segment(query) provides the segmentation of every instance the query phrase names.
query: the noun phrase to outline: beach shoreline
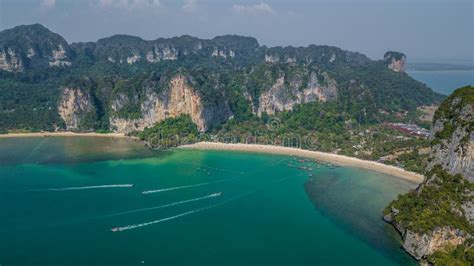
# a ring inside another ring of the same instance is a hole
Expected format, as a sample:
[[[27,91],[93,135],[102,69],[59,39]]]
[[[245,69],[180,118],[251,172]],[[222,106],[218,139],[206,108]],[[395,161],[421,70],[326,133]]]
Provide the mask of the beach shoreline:
[[[364,160],[353,157],[323,152],[306,150],[297,148],[269,145],[232,143],[209,142],[200,142],[192,144],[179,146],[179,149],[215,150],[233,151],[285,155],[304,157],[309,158],[342,166],[347,166],[360,168],[386,174],[407,180],[418,184],[423,181],[424,176],[415,172],[411,172],[401,168],[373,161]],[[67,131],[65,132],[45,132],[23,133],[16,133],[0,134],[0,139],[5,138],[43,137],[92,137],[115,138],[122,138],[137,139],[136,137],[128,136],[122,133],[97,133],[93,132],[87,133],[79,133]]]
[[[21,133],[16,133],[0,134],[0,138],[12,138],[35,137],[93,137],[116,138],[128,138],[135,139],[135,137],[127,136],[125,134],[121,133],[97,133],[93,132],[85,133],[79,133],[68,131],[64,131],[66,132],[43,132]]]
[[[423,175],[400,168],[395,166],[387,165],[377,162],[365,160],[347,156],[315,151],[305,150],[304,149],[278,146],[253,144],[244,144],[236,143],[236,144],[213,142],[198,142],[198,143],[180,146],[180,149],[214,150],[238,151],[245,152],[249,152],[284,155],[304,157],[331,163],[342,166],[347,166],[360,168],[386,174],[419,184],[423,181],[424,177]]]

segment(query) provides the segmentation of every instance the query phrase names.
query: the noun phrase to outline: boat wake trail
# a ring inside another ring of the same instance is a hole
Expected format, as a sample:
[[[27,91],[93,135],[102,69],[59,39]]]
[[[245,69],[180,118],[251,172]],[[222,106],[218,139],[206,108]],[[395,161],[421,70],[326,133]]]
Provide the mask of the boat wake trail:
[[[211,182],[204,182],[206,183],[201,183],[197,184],[184,186],[176,187],[161,189],[153,190],[143,191],[142,194],[147,194],[163,192],[168,191],[183,189],[195,187],[203,186],[211,184]]]
[[[190,185],[175,187],[161,189],[144,191],[143,190],[142,194],[148,194],[157,193],[175,190],[190,188],[208,185],[212,184],[219,183],[231,180],[236,178],[226,178],[228,179],[223,179],[215,181],[201,183]]]
[[[187,200],[180,201],[167,204],[153,207],[144,208],[133,210],[121,212],[103,216],[100,218],[112,217],[117,216],[134,213],[146,211],[163,208],[174,206],[176,205],[188,203],[202,200],[212,198],[218,197],[222,195],[222,192],[216,192],[218,193],[213,193],[206,196],[191,199]]]
[[[133,184],[115,184],[113,185],[105,185],[89,186],[77,187],[59,188],[54,188],[42,190],[43,191],[59,191],[78,190],[92,189],[109,188],[128,188],[133,187]]]
[[[116,227],[111,229],[112,232],[118,232],[135,229],[167,221],[175,219],[192,214],[200,212],[223,205],[227,203],[238,199],[247,196],[256,192],[257,191],[251,191],[253,192],[248,192],[241,195],[237,196],[216,204],[201,208],[189,211],[169,217],[164,218],[157,220],[152,221],[143,223],[124,226],[120,227]]]
[[[38,225],[33,227],[27,228],[20,228],[18,227],[14,230],[31,230],[41,228],[53,227],[62,226],[75,225],[102,219],[112,217],[120,216],[128,214],[142,212],[157,209],[164,208],[187,203],[218,197],[222,195],[222,192],[216,192],[218,193],[213,193],[206,196],[180,201],[158,206],[151,207],[132,210],[115,213],[98,216],[93,217],[89,217],[72,221],[67,221],[52,223],[44,225]],[[11,229],[3,231],[0,227],[0,233],[5,232],[10,232]]]
[[[159,223],[166,221],[171,220],[184,216],[202,211],[209,208],[209,207],[205,208],[204,208],[193,210],[183,213],[173,216],[157,220],[149,222],[131,225],[129,225],[121,227],[112,228],[111,231],[114,232],[118,232],[123,231],[130,230],[151,225]]]
[[[41,149],[41,148],[48,140],[49,139],[45,138],[44,139],[40,141],[40,143],[35,146],[30,152],[23,160],[22,162],[24,163],[28,161],[32,156],[36,154],[37,151]]]

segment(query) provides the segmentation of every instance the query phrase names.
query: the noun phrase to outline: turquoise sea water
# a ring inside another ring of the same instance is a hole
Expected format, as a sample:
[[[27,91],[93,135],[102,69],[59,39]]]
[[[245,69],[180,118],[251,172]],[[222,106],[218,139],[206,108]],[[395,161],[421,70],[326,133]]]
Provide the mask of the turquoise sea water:
[[[468,85],[474,85],[474,70],[468,70],[464,71],[410,71],[407,73],[415,79],[420,81],[426,84],[435,91],[447,95],[451,94],[455,89]]]
[[[415,262],[400,249],[396,232],[379,218],[385,205],[399,194],[413,188],[414,184],[389,176],[353,168],[331,168],[311,162],[301,163],[291,157],[232,152],[192,151],[155,152],[145,149],[139,144],[129,140],[86,138],[57,138],[0,139],[0,265],[161,265],[166,264],[195,265],[411,265]],[[290,167],[289,165],[311,165],[313,177],[309,176],[309,172]],[[120,232],[112,232],[111,228],[122,228]],[[152,190],[156,192],[145,194],[141,192]]]

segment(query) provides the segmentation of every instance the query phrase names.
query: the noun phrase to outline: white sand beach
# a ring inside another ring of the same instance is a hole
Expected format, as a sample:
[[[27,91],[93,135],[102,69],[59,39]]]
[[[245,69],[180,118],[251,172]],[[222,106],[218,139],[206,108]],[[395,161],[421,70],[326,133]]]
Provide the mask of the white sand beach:
[[[302,149],[278,146],[251,144],[232,144],[213,142],[201,142],[193,144],[180,146],[180,148],[185,149],[214,150],[223,150],[236,151],[251,152],[297,156],[304,157],[326,162],[329,162],[337,165],[357,167],[382,173],[401,178],[412,182],[419,183],[423,182],[424,176],[420,174],[408,171],[398,167],[387,165],[377,162],[364,160],[347,156],[315,151],[311,151]]]

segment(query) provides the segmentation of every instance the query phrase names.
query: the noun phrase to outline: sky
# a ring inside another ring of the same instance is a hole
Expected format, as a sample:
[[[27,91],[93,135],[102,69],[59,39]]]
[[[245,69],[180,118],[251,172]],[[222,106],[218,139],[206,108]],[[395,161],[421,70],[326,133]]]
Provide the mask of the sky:
[[[409,61],[458,62],[472,64],[474,55],[474,0],[265,0],[67,0],[0,0],[0,30],[23,24],[41,23],[53,31],[63,36],[68,42],[91,41],[117,34],[126,34],[138,36],[150,40],[160,37],[172,37],[186,34],[202,38],[210,38],[225,34],[235,34],[255,37],[261,45],[274,46],[306,46],[311,44],[336,46],[347,50],[360,52],[374,59],[381,59],[387,50],[401,51],[406,54]]]

